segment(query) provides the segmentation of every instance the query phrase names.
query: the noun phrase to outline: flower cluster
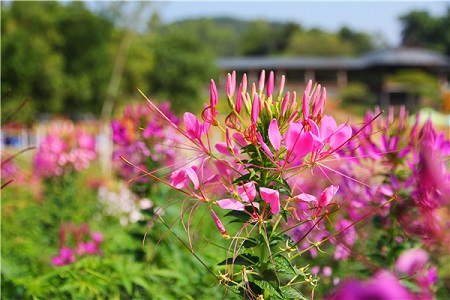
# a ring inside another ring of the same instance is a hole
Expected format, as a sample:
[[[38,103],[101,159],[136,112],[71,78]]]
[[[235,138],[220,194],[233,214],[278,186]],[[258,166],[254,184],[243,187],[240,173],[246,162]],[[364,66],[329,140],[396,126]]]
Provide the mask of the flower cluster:
[[[352,150],[341,155],[349,159],[349,163],[340,170],[353,180],[341,179],[341,186],[347,198],[349,217],[353,220],[357,220],[370,208],[377,208],[381,205],[381,214],[385,224],[391,226],[396,222],[400,222],[402,228],[407,230],[411,235],[420,237],[425,244],[446,243],[450,238],[446,232],[444,223],[437,212],[449,203],[450,185],[450,170],[447,162],[450,155],[450,143],[443,132],[437,133],[429,119],[421,126],[419,113],[411,127],[408,123],[408,112],[401,106],[397,120],[394,119],[394,112],[392,107],[386,119],[380,118],[373,124],[362,129],[354,128],[355,131],[362,130],[362,138],[351,144]],[[373,114],[368,112],[366,119],[373,118]]]
[[[101,255],[100,246],[103,239],[102,234],[97,232],[91,232],[87,224],[83,224],[76,226],[71,223],[65,223],[60,226],[60,246],[59,255],[52,257],[52,264],[56,266],[61,266],[74,263],[78,258],[89,255]],[[67,247],[69,243],[75,244],[75,247]],[[68,236],[69,233],[73,236]]]
[[[120,177],[126,180],[133,180],[136,182],[147,182],[149,178],[143,175],[139,169],[150,170],[157,170],[167,165],[169,166],[173,165],[179,155],[180,139],[178,132],[175,131],[173,127],[167,125],[166,120],[161,118],[157,113],[151,111],[146,105],[136,104],[132,104],[125,107],[121,118],[113,120],[111,124],[113,135],[114,150],[112,159],[114,169]],[[158,105],[157,109],[174,124],[179,124],[179,120],[170,110],[170,103],[164,102]]]
[[[408,125],[408,112],[401,106],[397,121],[392,107],[384,119],[382,111],[368,112],[362,125],[337,124],[334,118],[325,114],[326,89],[309,81],[298,103],[296,93],[284,93],[285,77],[281,76],[277,94],[274,93],[274,73],[270,72],[267,83],[264,70],[259,81],[248,87],[246,74],[237,88],[235,72],[228,74],[226,89],[229,111],[225,113],[218,113],[219,96],[214,81],[210,82],[210,102],[206,104],[200,118],[188,112],[183,115],[184,126],[174,122],[148,98],[149,108],[182,137],[187,161],[174,163],[168,177],[138,166],[138,170],[185,195],[180,219],[187,231],[190,250],[194,252],[194,244],[191,239],[191,217],[201,206],[206,208],[222,237],[231,239],[226,259],[219,264],[225,268],[217,278],[232,291],[249,298],[272,295],[276,298],[300,298],[304,297],[294,285],[296,279],[315,288],[318,282],[317,273],[329,278],[337,264],[331,263],[320,272],[320,266],[313,268],[309,274],[306,267],[300,269],[299,264],[309,265],[310,261],[301,261],[307,252],[313,259],[321,252],[325,242],[329,241],[333,248],[332,254],[336,262],[357,258],[375,272],[390,266],[394,272],[384,271],[367,283],[347,282],[335,294],[345,295],[346,286],[353,286],[360,292],[358,300],[365,295],[386,296],[383,291],[376,290],[383,285],[392,285],[392,295],[430,295],[436,274],[435,261],[429,263],[427,268],[416,269],[418,276],[405,272],[405,256],[399,257],[395,267],[392,260],[402,252],[439,242],[442,246],[449,241],[445,225],[437,212],[448,202],[450,177],[445,159],[450,153],[450,143],[443,134],[438,134],[428,120],[421,128],[418,116],[413,126]],[[381,249],[375,254],[381,261],[372,261],[353,248],[369,240],[369,235],[356,224],[374,225],[373,244],[363,245],[369,249]],[[397,276],[407,276],[419,292],[413,294],[402,286]],[[337,285],[341,280],[339,274],[331,281]],[[221,220],[229,217],[234,218],[227,224]],[[162,208],[173,205],[169,200]],[[190,219],[184,223],[184,213]]]
[[[78,171],[88,168],[91,161],[97,158],[95,138],[83,129],[75,126],[71,123],[64,123],[64,124],[51,127],[48,133],[40,143],[39,147],[36,152],[33,159],[34,173],[40,177],[46,178],[62,176],[64,174],[73,170]]]
[[[446,138],[444,133],[437,133],[430,120],[420,124],[420,113],[414,118],[409,118],[405,108],[400,106],[397,118],[392,106],[385,118],[378,109],[367,113],[364,125],[352,127],[353,135],[359,134],[357,138],[351,140],[345,149],[340,149],[339,154],[341,159],[335,171],[329,172],[325,181],[331,180],[340,186],[341,198],[339,202],[339,214],[332,218],[330,223],[322,223],[309,230],[309,241],[318,242],[334,232],[339,232],[330,240],[334,246],[330,249],[324,249],[337,261],[330,263],[332,268],[344,268],[357,260],[362,261],[370,270],[389,269],[399,278],[408,283],[415,293],[412,297],[432,298],[437,268],[441,260],[440,254],[431,258],[426,268],[412,272],[398,272],[398,270],[410,270],[400,265],[405,265],[405,257],[417,259],[429,256],[425,250],[435,253],[447,253],[450,236],[448,232],[448,225],[443,217],[448,211],[448,199],[450,183],[450,175],[448,162],[450,141]],[[306,228],[293,228],[294,238],[304,237]],[[380,279],[376,276],[368,283],[361,283],[361,287],[370,286]],[[310,249],[311,258],[317,257],[317,249]],[[321,186],[320,182],[309,182],[307,187],[312,189],[314,184]],[[343,274],[335,275],[333,281],[337,282]],[[300,244],[306,249],[308,243],[304,242]],[[394,266],[393,259],[398,257],[398,261]],[[300,204],[297,210],[304,209]],[[360,249],[366,249],[363,254]]]
[[[230,258],[223,263],[230,268],[220,278],[230,288],[256,298],[270,288],[260,282],[265,272],[276,270],[290,258],[293,251],[298,251],[297,255],[318,245],[308,240],[311,229],[318,226],[323,218],[338,209],[333,199],[339,192],[339,186],[330,182],[317,194],[307,190],[300,184],[298,178],[303,171],[319,172],[326,167],[327,161],[339,159],[339,153],[354,136],[349,125],[339,124],[330,116],[324,114],[326,99],[326,89],[309,81],[298,103],[296,92],[283,94],[285,78],[281,77],[277,94],[274,94],[274,73],[270,72],[266,87],[264,70],[258,84],[253,83],[249,90],[245,73],[236,93],[236,76],[234,72],[227,77],[227,97],[230,110],[222,123],[219,119],[217,87],[212,79],[210,86],[210,103],[205,105],[201,120],[188,111],[184,115],[184,128],[173,122],[151,101],[147,99],[150,108],[186,139],[185,146],[193,151],[187,163],[175,165],[169,179],[159,177],[149,170],[146,174],[185,194],[186,198],[182,211],[192,213],[201,205],[206,205],[223,238],[231,238],[219,215],[226,211],[231,211],[228,215],[237,218],[232,222],[240,222],[242,226],[233,236],[229,252]],[[293,274],[305,276],[312,285],[316,283],[305,270],[291,266]],[[287,233],[292,228],[298,228],[305,233],[293,241]],[[280,293],[284,290],[294,293],[299,292],[289,285],[281,286],[280,280],[274,288]],[[248,260],[241,272],[233,273],[236,261]],[[302,241],[310,243],[303,249],[299,246]],[[249,268],[256,270],[251,274],[244,273]],[[303,205],[303,210],[296,210],[299,204]],[[283,222],[289,217],[294,223]],[[223,142],[217,139],[221,136],[225,138]],[[240,283],[235,282],[237,278],[242,279]],[[186,225],[189,236],[190,227]]]
[[[153,208],[153,202],[145,197],[140,199],[123,184],[119,184],[119,186],[111,188],[105,185],[99,186],[98,195],[99,201],[105,205],[105,210],[106,214],[120,218],[120,223],[124,226],[130,223],[134,223],[144,219],[143,211]]]

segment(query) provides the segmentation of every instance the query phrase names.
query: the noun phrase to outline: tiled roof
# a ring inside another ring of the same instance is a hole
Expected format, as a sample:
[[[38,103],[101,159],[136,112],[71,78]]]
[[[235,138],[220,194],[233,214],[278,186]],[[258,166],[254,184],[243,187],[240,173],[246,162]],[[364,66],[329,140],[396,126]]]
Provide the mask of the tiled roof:
[[[244,71],[255,69],[313,69],[317,70],[322,69],[362,69],[375,66],[402,66],[435,67],[450,68],[450,58],[430,50],[421,48],[413,48],[399,47],[370,53],[364,56],[357,58],[325,57],[271,57],[267,56],[261,57],[223,57],[218,59],[218,64],[221,69],[228,70]]]
[[[388,49],[376,52],[370,53],[364,57],[364,59],[368,65],[391,65],[414,66],[429,66],[442,67],[449,66],[449,58],[445,56],[430,50],[421,48],[403,47],[399,47],[401,48]]]

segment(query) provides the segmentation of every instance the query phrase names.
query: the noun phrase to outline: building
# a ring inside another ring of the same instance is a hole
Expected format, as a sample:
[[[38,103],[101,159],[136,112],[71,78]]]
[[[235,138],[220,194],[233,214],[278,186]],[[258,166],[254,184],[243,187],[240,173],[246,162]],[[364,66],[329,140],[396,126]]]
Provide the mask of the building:
[[[383,107],[390,105],[405,104],[409,109],[421,104],[420,99],[409,91],[404,85],[388,81],[388,76],[402,70],[421,70],[433,76],[436,80],[438,88],[448,89],[448,85],[450,70],[450,61],[448,57],[424,48],[399,47],[370,53],[361,57],[352,58],[336,57],[223,57],[218,60],[219,69],[225,74],[234,70],[239,74],[247,73],[250,81],[256,81],[258,74],[261,70],[274,71],[277,76],[286,75],[288,83],[292,86],[287,86],[287,90],[298,90],[299,84],[303,85],[309,78],[327,87],[327,91],[332,95],[336,95],[338,90],[346,86],[349,82],[356,81],[365,83],[370,91],[378,100],[379,104]]]

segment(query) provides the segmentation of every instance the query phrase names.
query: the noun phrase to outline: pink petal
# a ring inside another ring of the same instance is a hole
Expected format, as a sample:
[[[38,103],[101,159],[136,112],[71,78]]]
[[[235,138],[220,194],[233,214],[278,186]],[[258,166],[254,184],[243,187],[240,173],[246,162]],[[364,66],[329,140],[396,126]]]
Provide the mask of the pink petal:
[[[291,123],[288,128],[285,135],[285,144],[286,148],[288,151],[292,151],[294,147],[303,128],[302,124],[296,123]]]
[[[236,84],[236,73],[234,70],[231,75],[230,73],[227,74],[226,91],[227,95],[229,98],[233,98],[234,96]]]
[[[306,90],[303,95],[302,102],[302,112],[304,120],[307,120],[309,117],[309,95]]]
[[[314,140],[312,135],[311,132],[305,132],[300,135],[300,136],[298,140],[294,151],[296,161],[304,157],[312,151],[314,146]]]
[[[234,199],[222,199],[215,202],[223,209],[227,209],[241,211],[245,210],[245,205],[239,201]]]
[[[221,154],[227,156],[231,156],[230,151],[229,153],[228,146],[224,143],[217,143],[215,146],[216,150]]]
[[[274,73],[272,70],[269,75],[269,77],[267,85],[267,97],[271,97],[273,93],[274,87]]]
[[[265,202],[269,203],[271,207],[271,211],[273,214],[277,214],[281,211],[280,210],[279,191],[267,188],[260,188],[260,193],[261,197]]]
[[[242,147],[247,146],[248,143],[246,141],[243,134],[239,132],[237,132],[232,135],[232,136],[241,148]]]
[[[316,202],[317,200],[315,196],[309,194],[303,193],[301,194],[300,194],[294,197],[294,199],[307,202]]]
[[[218,94],[216,86],[214,80],[211,79],[210,84],[210,103],[211,107],[215,108],[218,102]],[[233,92],[234,94],[234,91]]]
[[[184,115],[184,120],[186,128],[186,132],[188,136],[192,139],[200,139],[203,132],[203,127],[199,120],[192,113],[186,112]]]
[[[265,78],[265,70],[262,70],[260,75],[258,87],[258,91],[261,92],[262,92],[264,88]]]
[[[267,154],[271,157],[273,157],[274,156],[270,149],[267,145],[263,140],[262,136],[261,136],[260,132],[257,132],[257,138],[259,143],[263,149],[266,153]]]
[[[255,199],[256,195],[256,190],[254,182],[249,182],[245,184],[243,185],[245,186],[239,186],[237,187],[237,191],[243,202],[251,202]]]
[[[414,248],[405,251],[400,255],[396,261],[394,266],[394,270],[402,274],[411,275],[424,269],[425,264],[426,264],[428,259],[428,255],[426,251],[418,248]]]
[[[319,205],[322,207],[324,207],[328,205],[333,197],[337,192],[339,190],[339,186],[336,186],[332,185],[330,186],[324,190],[320,196],[319,201]]]
[[[337,126],[335,120],[331,117],[326,115],[326,116],[323,117],[320,128],[320,135],[323,141],[328,142],[327,139],[331,136],[332,136],[335,131]]]
[[[345,124],[341,124],[335,131],[333,135],[331,136],[329,140],[330,146],[331,148],[336,149],[340,147],[346,143],[350,138],[352,135],[352,130],[350,126]]]
[[[230,175],[232,170],[229,162],[225,160],[215,160],[214,163],[217,169],[219,174],[226,176],[228,176]]]
[[[314,140],[311,132],[304,132],[302,124],[296,123],[291,123],[286,133],[285,138],[285,145],[287,149],[291,156],[291,161],[297,161],[304,157],[312,151],[314,144]]]
[[[199,187],[199,180],[196,172],[191,168],[186,168],[188,169],[185,169],[187,176],[190,178],[194,185],[194,189],[198,189]]]
[[[177,170],[172,173],[170,177],[170,183],[174,188],[179,189],[185,188],[188,186],[187,182],[187,178],[186,171],[184,170]]]
[[[308,119],[307,122],[310,128],[311,133],[317,136],[321,135],[320,134],[319,128],[315,122],[311,119]]]
[[[256,124],[257,120],[258,119],[261,106],[261,101],[258,95],[259,94],[254,94],[254,99],[252,107],[251,118],[252,124]]]
[[[243,86],[242,88],[242,83],[240,83],[237,96],[236,98],[236,102],[235,107],[237,113],[239,113],[241,109],[242,105],[242,92]]]
[[[223,237],[227,239],[230,238],[230,237],[227,232],[224,226],[214,211],[211,208],[211,214],[216,225]]]
[[[270,141],[275,150],[278,151],[281,145],[281,134],[276,119],[273,119],[270,123],[268,130],[268,134],[269,138]]]

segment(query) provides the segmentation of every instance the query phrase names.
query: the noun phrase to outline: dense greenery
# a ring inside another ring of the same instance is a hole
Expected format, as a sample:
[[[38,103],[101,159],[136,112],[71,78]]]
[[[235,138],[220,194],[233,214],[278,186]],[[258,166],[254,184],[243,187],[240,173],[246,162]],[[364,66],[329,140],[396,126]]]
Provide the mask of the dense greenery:
[[[402,44],[407,45],[419,46],[431,48],[446,55],[450,55],[450,6],[444,15],[436,17],[432,16],[426,11],[412,11],[400,17],[400,21],[402,22]]]
[[[344,26],[336,32],[330,32],[317,28],[305,28],[301,24],[290,22],[285,23],[262,20],[241,20],[229,17],[185,20],[168,24],[163,24],[150,2],[139,3],[115,2],[99,4],[95,10],[90,9],[85,2],[12,2],[2,2],[1,21],[2,44],[1,49],[2,62],[1,75],[2,110],[14,109],[17,103],[27,98],[31,99],[19,117],[30,122],[38,115],[49,113],[65,114],[73,118],[87,113],[108,118],[117,106],[128,101],[132,97],[138,97],[134,87],[138,86],[151,97],[174,102],[173,108],[177,111],[191,110],[196,104],[204,101],[203,89],[210,78],[217,78],[217,69],[214,63],[217,56],[285,55],[336,56],[357,56],[386,45],[380,38]],[[401,17],[404,44],[430,47],[446,54],[450,53],[449,10],[446,15],[434,17],[423,11],[414,11]]]
[[[2,266],[1,275],[3,299],[103,299],[107,296],[113,299],[213,299],[222,298],[224,290],[214,286],[214,276],[208,276],[208,271],[178,242],[171,242],[166,228],[160,224],[152,227],[148,233],[145,249],[142,248],[142,239],[147,220],[121,225],[118,219],[107,214],[104,206],[98,200],[96,183],[100,175],[98,164],[79,174],[68,174],[71,178],[63,185],[49,189],[45,188],[46,184],[33,181],[33,189],[25,188],[24,184],[29,185],[31,178],[26,175],[22,184],[18,181],[2,190],[2,233],[1,237],[2,249]],[[103,239],[100,256],[86,256],[69,265],[59,267],[51,265],[52,257],[58,253],[59,233],[59,220],[76,224],[86,224],[94,230],[102,233]],[[200,258],[209,265],[214,260],[219,250],[214,246],[212,250],[205,248]],[[169,195],[165,192],[161,191],[151,198],[161,203]],[[16,162],[23,166],[33,152],[28,152],[25,156],[21,156]],[[179,208],[165,211],[170,215],[179,213]],[[215,232],[213,221],[204,228],[211,228],[211,232]],[[204,237],[199,237],[198,244],[205,243]],[[108,179],[102,178],[101,182],[108,185]],[[167,237],[160,241],[162,235]],[[63,201],[64,205],[57,205]]]

